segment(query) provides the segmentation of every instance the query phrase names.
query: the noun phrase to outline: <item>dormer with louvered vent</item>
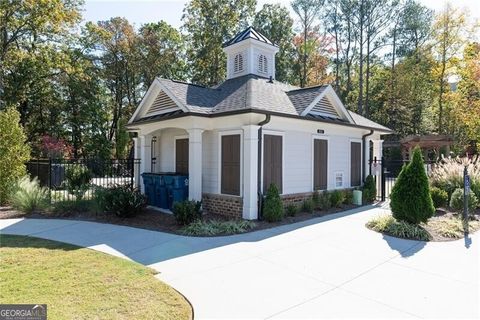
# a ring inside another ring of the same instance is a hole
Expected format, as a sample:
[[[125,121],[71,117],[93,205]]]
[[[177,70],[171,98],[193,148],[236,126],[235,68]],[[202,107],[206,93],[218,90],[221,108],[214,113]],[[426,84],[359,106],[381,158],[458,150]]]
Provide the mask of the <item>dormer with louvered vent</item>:
[[[325,116],[333,118],[340,118],[340,117],[337,111],[330,100],[329,101],[328,97],[325,96],[317,102],[312,108],[310,111],[311,114],[316,114]]]
[[[160,91],[150,107],[150,108],[146,111],[145,116],[151,116],[170,112],[174,111],[179,110],[179,108],[175,102],[163,91]]]
[[[271,77],[275,79],[275,54],[279,51],[278,47],[262,34],[251,27],[249,27],[224,44],[224,51],[227,55],[227,79],[234,78],[248,74],[253,74],[267,78]]]

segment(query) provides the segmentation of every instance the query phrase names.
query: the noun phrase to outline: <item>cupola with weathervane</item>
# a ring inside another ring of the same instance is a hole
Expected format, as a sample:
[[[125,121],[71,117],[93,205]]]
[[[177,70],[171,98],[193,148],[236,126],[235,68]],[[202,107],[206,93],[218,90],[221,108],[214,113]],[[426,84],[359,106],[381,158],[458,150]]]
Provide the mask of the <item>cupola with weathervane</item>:
[[[253,74],[267,78],[275,78],[275,55],[280,49],[263,35],[252,27],[248,27],[223,45],[223,49],[227,56],[227,79],[230,79],[249,74]]]

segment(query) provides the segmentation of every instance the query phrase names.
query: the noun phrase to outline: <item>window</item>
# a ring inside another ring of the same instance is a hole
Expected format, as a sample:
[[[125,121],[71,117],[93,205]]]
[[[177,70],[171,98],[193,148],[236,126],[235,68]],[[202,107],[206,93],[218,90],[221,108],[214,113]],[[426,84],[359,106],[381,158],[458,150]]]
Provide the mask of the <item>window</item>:
[[[236,195],[239,196],[240,192],[240,134],[234,135],[223,135],[221,138],[221,193],[224,194]]]
[[[343,172],[336,172],[335,175],[335,188],[342,188],[343,186]]]
[[[265,73],[267,73],[268,69],[267,59],[265,55],[260,55],[258,61],[258,72]]]
[[[235,73],[244,71],[243,70],[243,55],[239,53],[239,54],[236,55],[234,59],[234,71]]]

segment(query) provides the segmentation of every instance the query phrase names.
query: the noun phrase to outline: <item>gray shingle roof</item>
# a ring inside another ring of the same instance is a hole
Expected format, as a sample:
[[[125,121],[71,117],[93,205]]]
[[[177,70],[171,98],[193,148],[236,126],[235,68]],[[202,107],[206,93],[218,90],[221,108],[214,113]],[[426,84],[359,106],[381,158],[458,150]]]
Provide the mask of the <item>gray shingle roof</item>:
[[[305,88],[300,88],[279,82],[270,80],[253,74],[247,75],[227,80],[218,86],[210,88],[192,84],[164,79],[158,79],[175,98],[175,100],[182,104],[189,112],[208,115],[225,113],[230,111],[253,110],[258,110],[294,116],[299,116],[314,99],[329,86],[320,86]],[[353,112],[349,111],[355,123],[360,126],[386,131],[391,130]],[[132,123],[156,120],[165,117],[177,116],[183,112],[177,110],[176,112],[137,119]],[[330,117],[310,114],[304,118],[319,120],[326,120],[345,123],[349,121]]]
[[[383,131],[390,131],[392,130],[384,126],[366,118],[352,111],[348,110],[348,111],[356,124],[361,126],[368,127],[373,129],[377,129]]]
[[[319,86],[302,89],[292,90],[286,93],[289,97],[298,113],[301,114],[313,101],[316,97],[324,91],[328,87],[325,85]]]
[[[276,46],[276,45],[272,43],[269,39],[259,32],[254,29],[254,28],[250,26],[246,29],[238,33],[231,39],[223,44],[223,47],[226,47],[242,41],[244,40],[251,39],[257,40],[270,45]]]

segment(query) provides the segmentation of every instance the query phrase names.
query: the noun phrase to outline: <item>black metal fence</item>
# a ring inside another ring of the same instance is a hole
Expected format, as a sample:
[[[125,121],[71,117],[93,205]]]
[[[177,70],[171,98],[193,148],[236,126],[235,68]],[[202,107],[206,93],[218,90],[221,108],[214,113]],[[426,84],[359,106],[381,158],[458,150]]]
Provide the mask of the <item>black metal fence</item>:
[[[394,160],[382,158],[383,159],[379,159],[375,158],[369,161],[369,174],[374,176],[376,182],[377,190],[377,199],[383,201],[389,198],[394,185],[403,166],[404,165],[409,163],[409,160]],[[426,170],[428,174],[432,170],[435,165],[436,161],[425,161]]]
[[[47,187],[50,191],[50,198],[51,202],[70,200],[91,199],[96,187],[110,187],[120,185],[127,185],[133,187],[138,186],[138,175],[140,164],[140,159],[98,159],[86,158],[84,159],[33,159],[26,163],[27,171],[32,178],[36,177],[42,186]],[[86,173],[87,178],[82,179],[84,183],[76,182],[69,178],[74,170]]]

